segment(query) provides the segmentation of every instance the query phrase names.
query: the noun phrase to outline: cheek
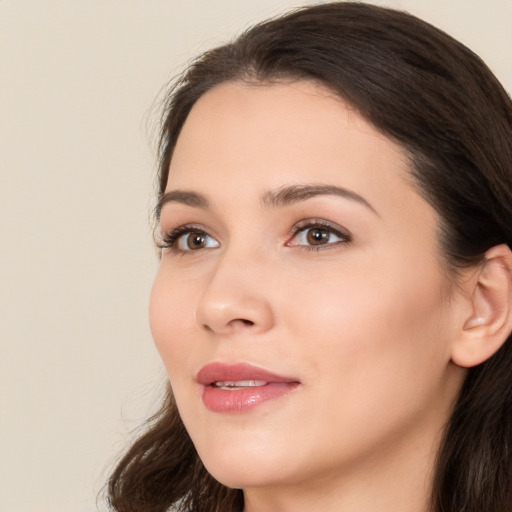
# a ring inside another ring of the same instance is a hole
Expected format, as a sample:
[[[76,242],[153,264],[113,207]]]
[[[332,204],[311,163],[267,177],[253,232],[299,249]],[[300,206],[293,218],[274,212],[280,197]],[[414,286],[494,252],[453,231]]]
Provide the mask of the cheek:
[[[311,389],[314,394],[310,399],[316,406],[308,410],[308,425],[323,429],[319,437],[332,440],[321,447],[326,458],[337,456],[331,448],[342,439],[351,439],[349,445],[341,443],[340,449],[349,460],[368,449],[375,449],[388,439],[405,438],[412,425],[419,429],[432,424],[433,419],[445,415],[446,380],[450,357],[449,348],[450,325],[442,292],[442,282],[437,272],[425,272],[420,279],[411,280],[413,272],[402,271],[394,275],[377,272],[367,272],[364,279],[357,279],[357,273],[341,275],[324,283],[320,291],[317,286],[308,286],[308,293],[294,294],[287,324],[291,326],[296,352],[300,352],[300,363],[305,364],[305,389]]]
[[[348,271],[331,274],[331,279],[321,281],[319,277],[303,284],[308,291],[289,298],[290,308],[287,324],[292,326],[294,338],[301,339],[306,358],[313,363],[312,370],[320,374],[331,373],[338,379],[344,378],[345,385],[351,384],[348,376],[352,375],[357,384],[354,391],[356,396],[360,394],[360,390],[374,382],[376,386],[393,381],[393,376],[406,382],[415,373],[417,378],[423,373],[426,379],[433,371],[442,372],[450,358],[448,310],[443,294],[442,277],[436,268],[424,268],[421,274],[412,266],[403,266],[393,273],[388,267],[386,272],[373,266],[365,266],[362,273],[353,268]],[[378,383],[380,375],[383,382]]]
[[[161,267],[158,272],[151,291],[149,312],[150,326],[154,342],[166,367],[169,377],[173,377],[178,374],[175,367],[185,364],[187,359],[191,354],[190,345],[184,340],[190,340],[190,335],[186,336],[194,327],[195,323],[193,301],[196,294],[192,286],[190,286],[191,280],[185,281],[178,279]]]

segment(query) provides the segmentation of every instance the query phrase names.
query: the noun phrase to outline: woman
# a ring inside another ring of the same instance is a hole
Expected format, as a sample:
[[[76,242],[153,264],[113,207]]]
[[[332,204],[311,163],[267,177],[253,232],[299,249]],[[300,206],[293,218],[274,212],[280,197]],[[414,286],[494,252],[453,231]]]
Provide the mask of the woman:
[[[178,511],[369,511],[504,512],[512,509],[512,346],[510,341],[512,282],[512,105],[505,91],[482,62],[464,46],[433,27],[405,13],[348,1],[306,8],[256,26],[232,43],[203,54],[170,91],[163,118],[158,216],[162,255],[151,298],[151,329],[173,386],[161,411],[119,464],[108,486],[114,511]]]

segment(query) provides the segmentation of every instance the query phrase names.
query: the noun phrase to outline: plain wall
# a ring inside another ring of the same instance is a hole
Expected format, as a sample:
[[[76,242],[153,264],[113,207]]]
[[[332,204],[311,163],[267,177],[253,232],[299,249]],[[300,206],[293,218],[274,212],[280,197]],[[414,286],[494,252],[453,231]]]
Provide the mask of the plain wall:
[[[162,86],[195,54],[228,39],[253,22],[303,2],[281,0],[0,0],[0,313],[0,512],[91,512],[96,510],[95,495],[101,488],[115,454],[124,447],[132,429],[156,406],[165,375],[153,347],[147,321],[148,296],[157,261],[151,242],[150,214],[154,184],[154,161],[148,120],[154,118],[153,102]],[[480,54],[510,91],[512,87],[512,0],[389,0],[375,3],[403,8],[443,28]]]

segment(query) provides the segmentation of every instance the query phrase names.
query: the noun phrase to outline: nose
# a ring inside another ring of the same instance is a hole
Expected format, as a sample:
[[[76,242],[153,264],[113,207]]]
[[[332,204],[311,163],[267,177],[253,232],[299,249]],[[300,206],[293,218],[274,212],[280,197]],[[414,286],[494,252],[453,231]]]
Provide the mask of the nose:
[[[251,258],[235,258],[227,256],[216,264],[200,297],[196,309],[195,316],[200,328],[214,334],[225,335],[242,332],[256,334],[265,332],[274,326],[274,313],[270,299],[269,279],[268,268]]]

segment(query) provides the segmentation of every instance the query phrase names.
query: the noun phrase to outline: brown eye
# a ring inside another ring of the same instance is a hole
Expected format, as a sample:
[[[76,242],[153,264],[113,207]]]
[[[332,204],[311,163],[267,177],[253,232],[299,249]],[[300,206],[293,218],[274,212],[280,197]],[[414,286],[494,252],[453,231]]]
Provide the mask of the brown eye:
[[[288,244],[290,246],[302,246],[312,248],[319,248],[323,246],[326,248],[332,246],[332,247],[351,242],[351,235],[340,227],[327,225],[317,221],[298,229],[292,239]]]
[[[206,246],[206,238],[203,234],[199,233],[191,233],[186,236],[186,242],[187,248],[191,250],[198,249],[202,248]]]
[[[201,231],[188,231],[176,237],[175,241],[170,245],[175,245],[176,249],[180,251],[187,252],[207,248],[214,248],[219,247],[219,243],[216,240],[206,233]]]
[[[311,245],[322,245],[328,243],[330,239],[331,234],[328,230],[319,228],[315,227],[317,228],[312,228],[307,230],[306,238],[308,243]]]

